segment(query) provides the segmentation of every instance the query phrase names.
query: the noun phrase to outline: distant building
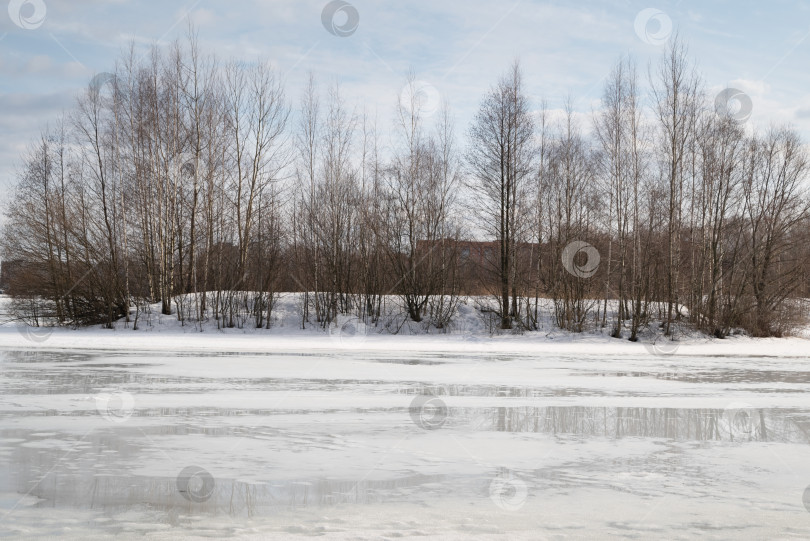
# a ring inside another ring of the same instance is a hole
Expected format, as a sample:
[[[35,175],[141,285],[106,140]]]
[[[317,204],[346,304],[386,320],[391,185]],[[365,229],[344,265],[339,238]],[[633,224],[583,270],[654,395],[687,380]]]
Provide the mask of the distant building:
[[[417,243],[417,253],[425,253],[433,247],[437,249],[441,245],[446,251],[450,245],[456,254],[456,259],[464,292],[468,294],[487,294],[497,289],[499,281],[500,257],[500,243],[496,241],[472,241],[449,239],[440,239],[431,244],[427,241],[421,241]],[[516,262],[517,271],[524,278],[524,282],[534,276],[532,269],[536,269],[541,247],[538,243],[518,243],[516,247]]]
[[[8,291],[14,275],[22,266],[22,260],[18,260],[14,261],[0,261],[0,292],[4,293]]]

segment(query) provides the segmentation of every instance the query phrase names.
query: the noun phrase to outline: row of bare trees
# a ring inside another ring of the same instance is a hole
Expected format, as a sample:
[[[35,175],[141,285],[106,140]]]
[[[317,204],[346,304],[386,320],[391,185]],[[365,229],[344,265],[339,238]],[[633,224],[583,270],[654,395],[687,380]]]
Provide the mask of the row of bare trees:
[[[591,136],[585,137],[569,100],[553,126],[544,103],[535,111],[529,105],[519,65],[515,64],[483,100],[471,129],[468,149],[469,181],[477,196],[480,225],[498,244],[500,254],[489,262],[497,277],[496,295],[503,329],[517,321],[526,328],[536,328],[539,297],[544,294],[553,300],[553,316],[560,327],[580,332],[591,318],[614,336],[635,339],[652,320],[660,320],[663,333],[671,336],[680,323],[689,323],[721,338],[738,327],[757,335],[780,335],[791,330],[802,310],[797,297],[808,294],[808,236],[807,152],[796,132],[788,126],[772,126],[763,133],[748,133],[732,109],[710,108],[702,80],[691,64],[683,43],[676,39],[656,66],[648,70],[649,95],[647,101],[640,95],[637,68],[629,58],[618,62],[605,83],[600,108],[593,113]]]
[[[279,291],[301,291],[300,324],[326,326],[348,315],[369,324],[380,324],[387,299],[397,298],[403,320],[446,329],[463,294],[483,294],[502,328],[539,329],[547,301],[556,326],[579,332],[591,324],[634,340],[655,320],[668,335],[687,323],[720,337],[739,327],[759,336],[788,333],[797,320],[798,296],[807,295],[810,257],[806,148],[790,126],[750,133],[730,114],[714,109],[681,41],[676,40],[645,78],[651,91],[642,96],[635,63],[619,60],[605,83],[601,104],[584,126],[570,99],[560,111],[530,101],[519,63],[514,63],[485,95],[461,145],[447,104],[433,117],[414,73],[380,129],[378,115],[348,101],[337,83],[322,87],[312,75],[301,97],[288,97],[281,78],[268,63],[222,62],[202,52],[192,31],[187,42],[138,57],[134,49],[122,56],[113,76],[93,79],[72,111],[29,146],[9,205],[1,239],[3,260],[17,269],[8,285],[20,318],[73,325],[138,320],[151,304],[191,325],[213,319],[221,326],[271,327]]]

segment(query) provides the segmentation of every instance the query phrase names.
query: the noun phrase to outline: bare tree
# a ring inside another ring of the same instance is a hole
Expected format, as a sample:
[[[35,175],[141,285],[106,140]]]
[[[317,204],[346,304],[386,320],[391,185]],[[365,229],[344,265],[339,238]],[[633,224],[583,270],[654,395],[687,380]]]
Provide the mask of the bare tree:
[[[457,234],[452,228],[450,217],[453,208],[458,180],[457,167],[453,144],[453,128],[448,109],[444,108],[441,116],[437,135],[429,134],[423,124],[425,120],[424,99],[415,76],[412,72],[407,81],[408,91],[403,93],[397,104],[397,126],[399,135],[388,177],[390,257],[403,302],[411,320],[421,322],[432,296],[443,294],[443,288],[448,285],[447,273],[451,268],[445,258]]]
[[[700,78],[690,64],[685,46],[679,37],[675,36],[660,64],[656,76],[650,75],[654,108],[659,127],[661,162],[668,200],[667,209],[667,228],[668,250],[666,294],[667,305],[664,326],[665,335],[671,334],[671,326],[679,300],[680,234],[682,206],[689,148],[696,131],[702,94]]]
[[[517,306],[517,296],[514,286],[514,276],[516,245],[516,234],[519,227],[520,207],[524,202],[526,185],[534,172],[534,123],[530,113],[528,98],[524,93],[520,63],[515,62],[494,88],[488,92],[480,106],[469,132],[469,143],[467,158],[470,170],[470,186],[476,193],[480,207],[474,209],[487,233],[497,241],[499,253],[497,269],[499,284],[499,300],[502,329],[510,329],[514,319],[520,316]]]
[[[798,228],[807,220],[808,204],[803,184],[808,168],[808,158],[797,134],[791,128],[772,129],[763,137],[754,137],[751,142],[743,187],[744,197],[744,213],[747,224],[747,247],[750,260],[750,290],[754,300],[752,329],[756,336],[781,335],[787,330],[780,318],[785,302],[800,284],[798,278],[805,261],[801,256],[801,244],[803,237]]]

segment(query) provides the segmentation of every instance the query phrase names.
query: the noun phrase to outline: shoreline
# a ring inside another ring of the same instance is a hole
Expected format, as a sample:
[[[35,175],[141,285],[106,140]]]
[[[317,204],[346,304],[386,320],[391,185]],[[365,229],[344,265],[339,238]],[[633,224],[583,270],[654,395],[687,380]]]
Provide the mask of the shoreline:
[[[688,356],[804,357],[810,359],[810,340],[804,337],[758,338],[735,336],[720,339],[708,337],[689,336],[676,341],[667,340],[664,344],[675,351],[658,351],[650,341],[631,342],[625,338],[617,339],[596,333],[544,333],[540,331],[508,336],[449,334],[430,334],[408,335],[378,334],[359,337],[344,337],[313,329],[291,331],[287,329],[258,330],[234,329],[198,331],[190,327],[158,330],[134,331],[130,329],[111,329],[87,328],[79,329],[49,328],[44,335],[32,338],[26,334],[26,330],[15,325],[2,325],[0,329],[0,348],[27,350],[110,350],[184,352],[220,351],[246,353],[273,353],[287,351],[358,351],[438,353],[464,353],[541,354],[545,353],[578,355],[620,354],[661,359]]]

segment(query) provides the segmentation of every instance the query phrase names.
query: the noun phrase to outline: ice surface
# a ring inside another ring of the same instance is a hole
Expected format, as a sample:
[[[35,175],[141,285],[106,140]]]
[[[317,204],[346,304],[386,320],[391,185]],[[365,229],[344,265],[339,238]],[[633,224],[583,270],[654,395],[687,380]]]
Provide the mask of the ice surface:
[[[68,538],[143,537],[150,539],[230,537],[259,539],[319,536],[340,539],[372,539],[416,536],[447,539],[725,538],[810,538],[810,515],[802,501],[809,482],[810,364],[797,348],[804,340],[780,342],[782,349],[714,350],[714,343],[685,345],[674,356],[655,356],[637,345],[570,340],[565,347],[528,340],[483,340],[466,349],[470,340],[445,341],[449,351],[428,352],[425,337],[404,337],[387,349],[370,338],[361,349],[304,346],[296,336],[272,352],[217,353],[217,337],[197,334],[185,352],[169,346],[188,335],[167,333],[164,344],[145,344],[153,351],[127,350],[128,337],[113,351],[60,348],[58,338],[100,332],[53,334],[45,348],[0,349],[0,533],[13,538]],[[250,350],[253,335],[238,343]]]

